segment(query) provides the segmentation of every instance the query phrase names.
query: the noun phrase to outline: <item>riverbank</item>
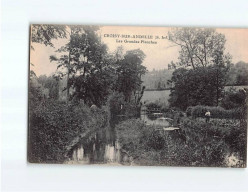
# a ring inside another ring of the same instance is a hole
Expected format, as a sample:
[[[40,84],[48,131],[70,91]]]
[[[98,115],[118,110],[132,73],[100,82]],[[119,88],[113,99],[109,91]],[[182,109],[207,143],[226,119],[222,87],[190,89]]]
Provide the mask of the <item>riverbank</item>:
[[[158,131],[152,126],[148,126],[140,120],[132,119],[121,123],[116,127],[117,137],[122,148],[129,152],[132,156],[135,164],[148,166],[153,165],[160,166],[164,165],[169,166],[206,166],[217,167],[221,166],[226,167],[232,166],[233,167],[245,167],[246,157],[245,151],[247,146],[237,143],[244,143],[246,132],[246,128],[236,121],[237,122],[230,122],[226,126],[227,120],[212,120],[208,123],[201,119],[193,119],[185,117],[181,120],[180,127],[180,131]]]
[[[91,108],[83,104],[67,104],[63,102],[46,100],[38,103],[40,104],[33,105],[29,112],[29,136],[28,161],[34,163],[62,163],[72,155],[71,151],[83,141],[87,140],[87,142],[92,139],[94,134],[100,130],[102,130],[109,126],[109,115],[107,109]]]

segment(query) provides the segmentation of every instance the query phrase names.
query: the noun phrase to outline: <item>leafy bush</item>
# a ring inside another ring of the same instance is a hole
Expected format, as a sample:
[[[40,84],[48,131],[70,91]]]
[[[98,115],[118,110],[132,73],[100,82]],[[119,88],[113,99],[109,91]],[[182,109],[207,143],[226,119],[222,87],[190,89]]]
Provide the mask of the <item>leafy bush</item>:
[[[76,137],[81,135],[82,133],[93,132],[108,125],[108,114],[106,110],[97,108],[91,109],[86,106],[82,104],[77,105],[69,104],[68,105],[60,102],[58,102],[54,101],[43,101],[39,104],[30,108],[29,115],[29,148],[28,152],[29,152],[28,158],[30,162],[48,162],[52,163],[59,162],[63,162],[65,159],[65,155],[67,147]]]
[[[153,149],[156,150],[160,150],[164,148],[165,146],[166,148],[166,140],[164,136],[163,137],[160,131],[152,131],[151,133],[150,131],[150,135],[147,138],[147,143],[146,143],[148,147]]]
[[[116,128],[117,137],[119,142],[122,147],[122,149],[129,151],[132,155],[133,157],[137,157],[139,155],[139,151],[137,151],[138,149],[143,148],[144,148],[144,144],[145,140],[141,138],[145,138],[150,131],[148,127],[141,121],[136,119],[129,119],[117,125]]]
[[[241,159],[246,159],[246,153],[244,152],[246,149],[246,131],[247,125],[241,125],[241,123],[236,121],[236,122],[225,119],[216,119],[212,120],[208,123],[205,123],[204,120],[194,120],[185,118],[182,122],[181,126],[186,135],[186,140],[187,146],[191,148],[195,153],[193,154],[200,153],[196,156],[197,158],[197,164],[204,166],[218,166],[220,165],[227,166],[225,163],[225,157],[232,153],[238,153]]]
[[[244,90],[245,89],[237,91],[231,88],[230,89],[230,90],[226,92],[225,96],[224,97],[221,102],[221,106],[226,109],[233,109],[239,107],[245,107],[246,105],[246,100],[248,96],[248,92],[247,94],[246,91],[248,89]]]
[[[246,63],[241,61],[239,62],[231,65],[227,75],[227,84],[230,85],[248,85],[248,63]]]
[[[188,108],[186,112],[188,116],[191,116],[195,118],[198,117],[205,117],[205,113],[208,111],[210,111],[211,115],[211,118],[215,118],[226,119],[224,118],[231,119],[241,119],[242,117],[242,109],[238,108],[230,110],[225,110],[224,108],[220,107],[215,107],[205,106],[197,105],[199,106],[189,107]]]
[[[181,129],[177,131],[168,131],[164,132],[155,130],[154,126],[146,126],[142,121],[133,119],[125,121],[116,126],[117,137],[122,149],[126,150],[134,159],[135,163],[141,165],[156,165],[179,166],[228,166],[225,158],[232,153],[239,153],[240,159],[244,159],[244,163],[246,157],[245,152],[246,146],[245,142],[246,130],[246,125],[242,127],[240,126],[240,122],[236,122],[224,119],[216,119],[212,120],[208,123],[205,123],[204,119],[195,119],[183,118],[181,125]]]
[[[166,144],[165,139],[158,131],[155,131],[155,128],[151,126],[146,126],[143,122],[143,121],[135,119],[131,119],[123,122],[117,125],[116,128],[118,142],[120,143],[122,149],[129,153],[128,154],[132,156],[135,162],[135,163],[139,164],[148,165],[155,165],[159,163],[155,159],[159,160],[159,156],[158,151],[160,151],[165,145]],[[149,164],[152,163],[154,164]]]

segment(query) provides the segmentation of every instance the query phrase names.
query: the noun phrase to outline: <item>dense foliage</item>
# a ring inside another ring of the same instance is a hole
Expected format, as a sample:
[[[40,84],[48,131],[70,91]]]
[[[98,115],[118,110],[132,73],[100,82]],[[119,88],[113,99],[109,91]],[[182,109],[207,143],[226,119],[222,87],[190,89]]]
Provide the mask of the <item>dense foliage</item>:
[[[114,89],[119,92],[124,94],[125,100],[126,101],[130,102],[132,97],[132,96],[136,95],[135,92],[141,90],[141,82],[142,84],[141,76],[145,74],[146,70],[146,67],[142,65],[145,55],[143,51],[139,49],[135,49],[137,50],[133,50],[127,51],[123,58],[123,59],[117,61],[117,79],[114,88]]]
[[[240,90],[237,91],[237,90],[231,88],[231,89],[225,92],[225,96],[224,97],[221,101],[221,106],[226,109],[233,109],[242,107],[246,107],[247,106],[246,103],[248,97],[247,88],[246,89],[244,88]]]
[[[205,114],[208,110],[211,114],[211,118],[229,119],[240,119],[243,117],[242,114],[242,109],[240,108],[233,109],[227,110],[221,107],[202,106],[198,105],[199,106],[189,107],[187,108],[186,112],[188,116],[191,116],[195,118],[198,117],[205,117]]]
[[[114,55],[108,52],[106,44],[102,43],[98,33],[99,28],[96,26],[68,26],[69,32],[69,42],[56,51],[61,55],[58,57],[53,55],[49,57],[51,61],[56,61],[58,65],[57,69],[66,69],[66,71],[62,71],[56,75],[60,78],[67,79],[65,88],[67,95],[67,101],[72,99],[81,100],[86,104],[90,106],[93,104],[100,106],[104,105],[112,91],[117,91],[124,94],[125,100],[130,102],[136,91],[141,91],[141,76],[146,73],[146,68],[142,65],[145,55],[142,50],[138,49],[126,51],[125,54],[117,51],[118,55]]]
[[[244,166],[244,161],[246,157],[245,152],[246,148],[245,144],[240,144],[245,142],[246,131],[246,127],[241,127],[239,122],[224,121],[218,120],[214,120],[209,123],[205,123],[204,120],[193,120],[185,118],[184,119],[181,124],[181,129],[178,131],[166,131],[168,132],[157,131],[151,126],[146,126],[142,121],[132,120],[125,121],[116,127],[118,139],[123,149],[127,151],[134,159],[134,162],[139,165],[148,165],[195,166],[228,166],[227,157],[233,152],[239,156],[241,160],[239,166]]]
[[[171,92],[169,102],[172,107],[177,107],[184,110],[189,106],[202,105],[213,106],[218,105],[220,100],[223,96],[225,80],[226,79],[225,74],[227,70],[225,67],[213,66],[206,67],[193,69],[188,69],[180,68],[175,70],[172,77],[170,82],[172,83],[173,87],[171,88]]]
[[[32,106],[29,111],[29,156],[29,162],[33,162],[37,163],[39,162],[54,163],[63,162],[65,159],[65,155],[67,151],[67,148],[75,138],[83,134],[91,133],[100,130],[108,125],[108,112],[103,109],[91,109],[83,104],[76,105],[72,104],[67,105],[61,102],[47,100]]]
[[[246,63],[241,61],[233,65],[231,65],[230,70],[228,73],[227,85],[232,85],[236,86],[241,85],[248,85],[248,63]]]

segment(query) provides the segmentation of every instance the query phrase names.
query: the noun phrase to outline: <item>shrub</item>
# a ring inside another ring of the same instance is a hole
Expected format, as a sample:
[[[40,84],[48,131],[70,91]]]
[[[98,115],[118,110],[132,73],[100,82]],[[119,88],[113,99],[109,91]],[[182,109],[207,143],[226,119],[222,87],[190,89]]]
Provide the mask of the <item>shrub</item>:
[[[161,109],[162,112],[168,112],[169,110],[169,108],[168,103],[160,101],[161,100],[157,100],[153,102],[151,102],[145,105],[149,108],[157,108]]]
[[[198,117],[205,117],[205,113],[208,111],[210,111],[211,115],[211,118],[215,118],[226,119],[224,118],[231,119],[241,119],[242,117],[242,112],[241,108],[238,108],[230,110],[225,110],[224,108],[220,107],[215,107],[205,106],[197,105],[199,106],[189,107],[188,108],[186,112],[188,116],[191,116],[195,118]]]
[[[142,121],[135,119],[129,119],[117,125],[116,128],[117,137],[119,142],[123,149],[128,151],[133,154],[132,155],[134,158],[137,154],[138,156],[137,150],[138,146],[140,148],[144,147],[144,140],[141,138],[146,137],[146,136],[149,132],[148,128],[145,125]]]
[[[208,123],[205,123],[204,119],[196,119],[182,118],[180,134],[175,131],[160,132],[162,131],[156,131],[154,127],[144,125],[143,121],[132,119],[121,123],[116,126],[117,138],[122,148],[128,152],[133,157],[136,164],[145,165],[156,165],[179,166],[212,166],[216,167],[221,166],[227,166],[226,161],[227,156],[232,153],[238,153],[241,159],[246,159],[245,151],[246,147],[245,141],[246,133],[246,126],[241,127],[239,121],[238,123],[225,119],[216,119],[212,120]],[[179,137],[183,135],[184,139]]]
[[[246,101],[248,94],[246,91],[248,89],[244,89],[237,91],[233,90],[235,89],[230,88],[230,90],[226,92],[225,96],[222,100],[221,102],[221,106],[226,109],[233,109],[239,107],[246,107]]]
[[[131,119],[125,121],[121,123],[116,126],[117,138],[122,148],[123,149],[129,152],[132,157],[137,160],[141,158],[141,152],[143,157],[147,154],[154,150],[156,151],[164,148],[166,143],[165,137],[158,131],[155,131],[155,128],[151,126],[146,126],[143,121],[135,119]]]
[[[75,138],[81,135],[82,133],[93,132],[108,125],[108,113],[103,109],[95,108],[97,109],[91,109],[86,106],[82,104],[77,105],[69,104],[68,105],[60,102],[52,101],[45,101],[31,108],[29,114],[29,143],[28,158],[30,162],[50,162],[48,163],[63,162],[65,159],[65,155],[67,148]]]
[[[153,131],[148,134],[150,134],[147,138],[147,143],[146,143],[148,147],[153,149],[156,150],[160,150],[164,148],[165,146],[166,148],[166,140],[164,136],[162,135],[160,131]]]
[[[190,148],[195,152],[191,154],[197,159],[197,163],[202,166],[227,166],[225,163],[225,159],[229,154],[234,153],[238,153],[241,159],[245,159],[246,157],[244,152],[246,147],[246,131],[247,125],[242,126],[238,123],[225,120],[215,119],[210,121],[210,123],[205,123],[204,120],[199,120],[183,119],[181,126],[184,131],[186,135],[187,145]]]

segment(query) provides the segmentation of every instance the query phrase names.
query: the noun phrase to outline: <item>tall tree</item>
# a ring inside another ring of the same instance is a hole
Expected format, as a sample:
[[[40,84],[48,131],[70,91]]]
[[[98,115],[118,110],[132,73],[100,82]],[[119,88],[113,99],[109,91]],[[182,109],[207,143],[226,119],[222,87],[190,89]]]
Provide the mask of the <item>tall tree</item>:
[[[132,96],[134,97],[138,94],[136,93],[141,91],[141,84],[142,82],[141,77],[146,71],[146,67],[142,65],[145,55],[143,51],[139,49],[137,49],[133,50],[127,51],[123,58],[123,59],[118,61],[117,76],[118,77],[115,86],[115,90],[116,90],[121,93],[123,93],[125,97],[125,101],[126,101],[130,102]]]
[[[176,28],[169,32],[167,37],[170,41],[176,45],[180,46],[179,56],[179,60],[178,65],[182,67],[190,67],[194,70],[201,68],[212,67],[205,70],[206,74],[213,79],[214,83],[212,83],[212,89],[216,92],[214,97],[216,98],[214,102],[218,107],[223,92],[224,86],[226,82],[226,75],[229,68],[231,64],[231,56],[227,53],[225,53],[225,46],[226,40],[224,35],[215,31],[215,29],[203,28]],[[200,85],[200,83],[197,84]]]
[[[71,96],[75,99],[82,99],[86,103],[90,105],[95,104],[99,106],[105,101],[108,94],[112,82],[110,74],[111,75],[113,71],[110,65],[112,61],[111,56],[107,52],[107,46],[101,42],[99,35],[97,34],[98,26],[69,26],[70,30],[70,38],[68,43],[56,51],[62,54],[59,58],[54,56],[50,56],[50,60],[54,60],[58,62],[58,68],[62,67],[66,68],[67,88],[66,86],[67,96],[67,101],[69,101],[70,94],[69,93],[71,88],[75,91]],[[65,77],[65,73],[61,75]]]
[[[207,67],[200,67],[196,69],[191,69],[179,68],[174,71],[172,77],[170,81],[172,84],[171,92],[169,102],[172,107],[177,107],[184,110],[189,106],[203,105],[212,106],[218,106],[219,102],[223,96],[223,90],[224,86],[223,84],[225,79],[225,75],[222,71],[218,70],[218,67],[214,66],[209,66]],[[218,71],[218,77],[216,77],[216,71]]]
[[[179,56],[179,65],[185,67],[189,66],[194,69],[198,67],[205,67],[216,63],[216,53],[220,53],[217,55],[222,55],[221,59],[230,59],[230,55],[225,53],[225,44],[226,40],[224,35],[215,31],[215,29],[207,28],[175,28],[169,32],[167,38],[174,44],[180,47]]]
[[[213,87],[216,92],[216,106],[218,106],[220,101],[223,96],[224,90],[224,86],[226,85],[227,81],[227,74],[230,68],[231,64],[230,56],[227,56],[223,55],[223,51],[216,50],[213,54],[213,64],[215,65],[208,66],[213,69],[213,70],[209,76],[216,82],[213,83]]]
[[[78,71],[79,67],[84,66],[86,61],[88,60],[85,55],[86,55],[86,51],[88,47],[88,42],[87,35],[84,30],[84,26],[76,25],[69,25],[71,26],[67,26],[67,31],[69,39],[67,44],[66,44],[57,50],[58,53],[62,53],[60,57],[58,59],[55,55],[50,56],[50,61],[57,61],[58,65],[57,68],[61,68],[61,67],[66,69],[66,73],[62,73],[60,77],[64,77],[66,74],[67,82],[66,90],[67,98],[67,102],[69,101],[70,83],[70,76]]]

